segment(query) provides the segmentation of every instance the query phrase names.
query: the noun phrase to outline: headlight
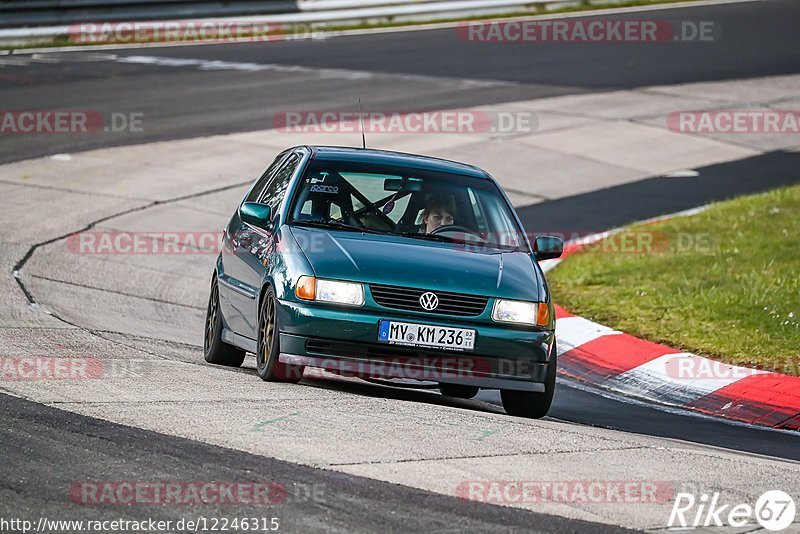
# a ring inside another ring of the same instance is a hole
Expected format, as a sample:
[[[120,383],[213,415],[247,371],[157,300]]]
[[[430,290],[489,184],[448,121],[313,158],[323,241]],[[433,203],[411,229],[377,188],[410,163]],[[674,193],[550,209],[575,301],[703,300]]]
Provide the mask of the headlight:
[[[364,303],[363,284],[331,280],[317,279],[316,298],[317,301],[329,302],[359,306]]]
[[[504,322],[542,326],[547,326],[549,323],[549,310],[546,303],[540,303],[521,301],[496,299],[492,313],[492,320],[499,322]]]
[[[296,296],[301,299],[356,306],[360,306],[364,304],[364,296],[363,285],[359,283],[347,282],[334,280],[320,279],[309,276],[302,276],[298,281],[296,289]]]

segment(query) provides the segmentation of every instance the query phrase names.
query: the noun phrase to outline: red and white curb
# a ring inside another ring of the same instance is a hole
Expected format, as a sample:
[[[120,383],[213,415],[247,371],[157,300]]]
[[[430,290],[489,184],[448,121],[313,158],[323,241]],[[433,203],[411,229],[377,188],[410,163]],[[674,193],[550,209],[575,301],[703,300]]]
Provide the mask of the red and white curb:
[[[800,377],[796,377],[730,365],[631,336],[573,314],[556,305],[559,370],[561,374],[584,383],[640,399],[746,423],[790,430],[800,430]],[[618,231],[614,230],[582,239],[565,247],[565,256],[576,252],[586,245]],[[696,209],[652,220],[658,220],[697,213],[703,209]],[[541,263],[544,270],[551,270],[561,259]]]

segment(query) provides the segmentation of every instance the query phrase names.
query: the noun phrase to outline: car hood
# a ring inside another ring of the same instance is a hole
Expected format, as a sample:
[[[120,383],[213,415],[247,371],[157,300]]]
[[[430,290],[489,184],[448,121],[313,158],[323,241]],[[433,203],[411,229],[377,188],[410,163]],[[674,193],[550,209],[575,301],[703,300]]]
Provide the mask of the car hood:
[[[392,236],[294,226],[291,231],[318,277],[366,282],[525,300],[541,300],[545,294],[533,256],[524,252],[470,251],[460,245]]]

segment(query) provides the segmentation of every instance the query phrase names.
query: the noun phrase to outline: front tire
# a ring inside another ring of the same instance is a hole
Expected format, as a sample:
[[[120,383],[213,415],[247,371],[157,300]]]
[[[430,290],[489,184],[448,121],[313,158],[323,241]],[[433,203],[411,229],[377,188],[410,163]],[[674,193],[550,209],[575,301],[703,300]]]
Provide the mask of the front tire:
[[[279,343],[279,327],[277,319],[276,302],[272,288],[269,288],[260,306],[256,361],[257,365],[256,369],[259,377],[264,381],[297,382],[302,378],[304,367],[286,364],[279,361],[280,348]]]
[[[537,419],[542,418],[549,412],[553,400],[556,384],[557,356],[557,351],[555,342],[554,341],[550,358],[548,365],[544,392],[535,392],[511,390],[501,390],[501,396],[503,407],[508,415]]]
[[[240,367],[245,358],[245,351],[226,343],[222,339],[223,324],[219,301],[219,288],[216,273],[212,278],[212,280],[205,327],[204,344],[204,357],[205,361],[214,364],[236,367]]]

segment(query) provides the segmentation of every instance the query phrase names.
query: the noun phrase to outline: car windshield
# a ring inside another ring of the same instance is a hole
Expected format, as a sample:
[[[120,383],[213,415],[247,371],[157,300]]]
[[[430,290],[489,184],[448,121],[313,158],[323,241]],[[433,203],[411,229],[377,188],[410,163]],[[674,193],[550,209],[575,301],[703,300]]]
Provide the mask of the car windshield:
[[[527,250],[527,244],[507,202],[493,181],[464,175],[402,166],[357,162],[313,160],[306,168],[290,207],[291,220],[293,224],[397,235],[409,238],[462,243],[501,249]]]

